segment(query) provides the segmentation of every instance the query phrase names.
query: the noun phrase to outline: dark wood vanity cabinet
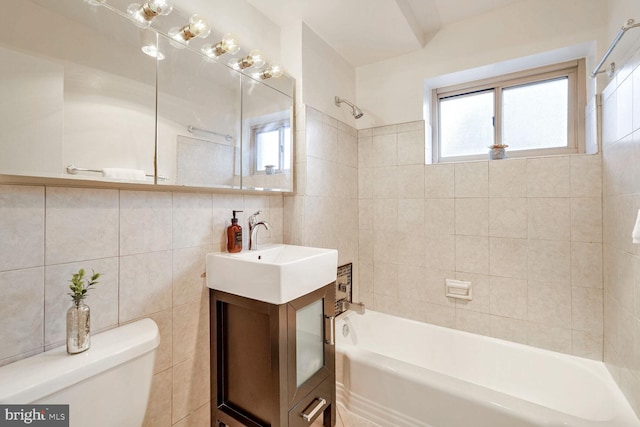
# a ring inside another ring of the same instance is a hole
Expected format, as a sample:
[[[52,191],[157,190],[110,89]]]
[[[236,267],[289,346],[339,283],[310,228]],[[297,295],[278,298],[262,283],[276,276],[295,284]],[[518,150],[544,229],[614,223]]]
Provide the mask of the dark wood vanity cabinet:
[[[320,418],[324,427],[334,426],[336,418],[335,395],[335,349],[334,344],[335,284],[330,284],[287,303],[276,305],[210,289],[212,425],[216,427],[226,426],[275,427],[286,426],[295,427],[309,426]]]

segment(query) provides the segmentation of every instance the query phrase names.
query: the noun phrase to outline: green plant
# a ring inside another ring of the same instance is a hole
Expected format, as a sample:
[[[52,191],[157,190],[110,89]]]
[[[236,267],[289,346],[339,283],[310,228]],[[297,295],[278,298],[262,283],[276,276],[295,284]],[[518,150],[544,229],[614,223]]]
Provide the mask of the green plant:
[[[86,296],[91,287],[97,284],[97,280],[101,275],[101,273],[97,273],[92,270],[93,274],[90,278],[85,278],[85,272],[82,268],[77,272],[72,275],[71,284],[69,287],[72,292],[67,295],[70,295],[76,305],[79,305]]]

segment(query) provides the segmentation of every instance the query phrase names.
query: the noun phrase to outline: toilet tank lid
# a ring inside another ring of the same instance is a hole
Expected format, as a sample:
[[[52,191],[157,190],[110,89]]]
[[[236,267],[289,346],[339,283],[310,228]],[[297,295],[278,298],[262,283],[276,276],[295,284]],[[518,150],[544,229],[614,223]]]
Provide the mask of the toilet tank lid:
[[[144,319],[91,336],[91,349],[71,356],[66,351],[65,345],[10,364],[0,368],[0,403],[24,404],[33,402],[107,370],[155,350],[159,345],[160,337],[157,325],[150,319]]]

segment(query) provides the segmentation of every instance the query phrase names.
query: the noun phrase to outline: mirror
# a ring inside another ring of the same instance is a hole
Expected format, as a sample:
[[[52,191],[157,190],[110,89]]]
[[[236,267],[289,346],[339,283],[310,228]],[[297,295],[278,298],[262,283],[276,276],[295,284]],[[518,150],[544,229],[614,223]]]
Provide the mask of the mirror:
[[[121,17],[103,8],[90,8],[82,2],[66,0],[53,2],[41,0],[6,3],[0,28],[0,60],[4,66],[0,69],[0,98],[2,105],[0,120],[0,173],[46,177],[93,179],[153,183],[153,156],[155,132],[155,60],[139,53],[139,30]],[[66,168],[72,165],[79,169],[70,172]],[[28,22],[29,32],[20,28]],[[120,173],[128,173],[126,179]]]
[[[255,190],[292,191],[293,176],[292,171],[292,113],[291,99],[287,96],[243,75],[242,96],[243,113],[242,118],[242,151],[247,154],[242,156],[242,182],[244,188]]]
[[[171,27],[184,25],[189,19],[177,10],[154,21],[153,29],[139,29],[124,12],[128,6],[127,0],[110,0],[104,5],[93,5],[87,0],[25,0],[6,4],[0,27],[0,104],[0,174],[153,184],[157,167],[157,185],[281,191],[293,191],[291,122],[293,109],[293,80],[287,76],[262,80],[258,76],[251,77],[227,67],[228,55],[221,56],[218,63],[200,54],[200,45],[218,42],[223,35],[214,32],[205,40],[193,39],[187,47],[178,48],[166,35]],[[142,53],[141,48],[150,46],[161,52],[154,57]],[[244,49],[233,57],[247,56]],[[29,22],[29,32],[23,30],[24,22]]]
[[[241,188],[240,163],[241,151],[240,142],[241,96],[240,74],[221,64],[205,61],[200,54],[187,49],[175,49],[166,37],[159,36],[159,50],[166,53],[166,58],[158,63],[158,173],[171,178],[158,183],[190,186],[228,188]]]

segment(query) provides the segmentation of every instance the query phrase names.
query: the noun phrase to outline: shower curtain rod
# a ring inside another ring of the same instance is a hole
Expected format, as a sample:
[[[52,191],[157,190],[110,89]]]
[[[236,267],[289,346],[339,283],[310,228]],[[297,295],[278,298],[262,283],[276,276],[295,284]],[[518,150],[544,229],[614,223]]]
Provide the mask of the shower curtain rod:
[[[628,19],[622,27],[599,63],[595,69],[591,74],[591,77],[594,78],[599,74],[606,71],[601,69],[601,68],[620,40],[627,31],[633,28],[640,26],[640,23],[635,23],[634,19]],[[611,69],[608,76],[612,76],[615,71],[615,63],[613,62],[609,65],[611,65]]]

